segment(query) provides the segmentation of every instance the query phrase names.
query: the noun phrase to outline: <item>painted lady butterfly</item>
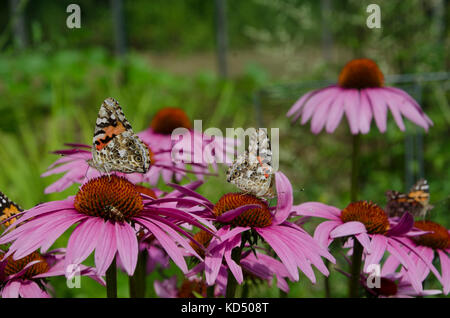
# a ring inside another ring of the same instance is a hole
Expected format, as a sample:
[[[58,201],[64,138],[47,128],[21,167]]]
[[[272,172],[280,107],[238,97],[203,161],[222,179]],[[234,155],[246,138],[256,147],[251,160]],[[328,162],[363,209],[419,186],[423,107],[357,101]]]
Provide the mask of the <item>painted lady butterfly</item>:
[[[111,171],[116,171],[124,173],[146,173],[150,167],[150,160],[149,151],[147,147],[133,131],[131,126],[125,117],[119,104],[114,98],[106,98],[102,104],[99,111],[93,138],[92,159],[88,161],[89,165],[101,172],[109,173]]]
[[[19,206],[10,200],[1,191],[0,194],[0,222],[1,222],[23,211]],[[16,221],[16,218],[12,218],[7,221],[3,224],[7,227]]]
[[[434,207],[429,204],[429,186],[426,180],[422,179],[415,184],[407,194],[396,191],[391,190],[386,192],[386,196],[388,200],[386,207],[386,211],[390,217],[397,216],[402,216],[406,212],[410,213],[416,217],[425,217],[426,213]]]
[[[272,163],[272,154],[270,146],[270,141],[265,130],[266,129],[256,129],[249,137],[249,146],[248,151],[237,157],[227,172],[227,181],[235,185],[241,190],[246,193],[254,195],[258,197],[267,198],[273,198],[275,195],[273,188],[274,181]]]

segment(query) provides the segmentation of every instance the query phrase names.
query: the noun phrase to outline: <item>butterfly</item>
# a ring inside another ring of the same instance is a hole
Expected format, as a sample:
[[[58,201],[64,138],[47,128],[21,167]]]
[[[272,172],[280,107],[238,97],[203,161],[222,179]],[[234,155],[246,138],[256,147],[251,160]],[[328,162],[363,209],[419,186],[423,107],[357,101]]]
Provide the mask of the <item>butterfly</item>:
[[[115,99],[110,97],[104,100],[99,111],[94,132],[92,152],[92,160],[88,161],[89,165],[101,172],[109,173],[111,171],[116,171],[124,173],[145,173],[149,170],[151,162],[148,148],[133,131],[131,126],[125,117],[123,112],[119,104]]]
[[[258,197],[265,198],[273,198],[275,195],[273,188],[274,181],[272,163],[272,154],[270,145],[270,141],[265,130],[266,129],[256,129],[250,134],[248,151],[238,156],[229,168],[227,172],[227,181],[235,185],[246,194],[251,194]]]
[[[10,200],[9,200],[7,196],[1,192],[0,193],[0,222],[1,222],[23,211],[18,205]],[[16,221],[16,218],[12,218],[2,224],[7,227],[12,224]]]
[[[430,196],[429,191],[429,185],[425,179],[421,179],[410,189],[409,193],[401,193],[397,191],[393,191],[391,190],[386,192],[386,195],[388,202],[385,209],[390,217],[397,216],[402,216],[405,212],[409,212],[415,217],[425,217],[426,213],[434,207],[429,204],[429,200]]]

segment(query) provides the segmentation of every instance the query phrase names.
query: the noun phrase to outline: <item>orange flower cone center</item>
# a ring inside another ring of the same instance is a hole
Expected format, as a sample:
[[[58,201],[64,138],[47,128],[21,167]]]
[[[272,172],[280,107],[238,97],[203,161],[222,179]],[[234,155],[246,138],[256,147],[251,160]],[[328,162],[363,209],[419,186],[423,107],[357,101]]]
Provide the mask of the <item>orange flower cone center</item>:
[[[214,214],[218,217],[224,213],[242,206],[252,204],[258,205],[261,207],[247,210],[242,213],[230,222],[232,225],[244,227],[248,226],[251,227],[256,227],[260,228],[269,226],[272,222],[273,218],[266,202],[254,196],[246,194],[236,193],[230,193],[221,197],[213,209]]]
[[[442,249],[444,250],[450,248],[450,236],[446,228],[434,222],[430,221],[416,221],[414,224],[415,227],[420,229],[424,231],[432,231],[432,233],[426,234],[412,238],[419,245],[426,246],[435,249]]]
[[[154,132],[167,135],[170,135],[174,129],[178,128],[182,128],[191,129],[191,122],[189,118],[184,111],[180,108],[169,107],[158,111],[151,121],[150,126]]]
[[[35,251],[27,256],[18,260],[13,260],[12,256],[9,256],[6,261],[7,263],[4,269],[4,276],[7,277],[11,275],[15,274],[21,271],[25,266],[31,262],[39,260],[41,262],[34,264],[27,269],[22,278],[29,279],[37,275],[45,273],[50,269],[49,265],[41,255],[41,254]],[[0,259],[2,259],[4,255],[0,255]]]
[[[388,231],[389,227],[389,223],[387,214],[380,207],[375,204],[371,202],[363,201],[357,201],[359,202],[350,203],[341,213],[341,221],[346,222],[357,221],[363,223],[366,228],[368,233],[373,234],[384,234]]]
[[[87,215],[101,217],[106,220],[121,221],[128,221],[133,217],[139,214],[143,208],[142,198],[139,191],[136,189],[135,185],[124,178],[114,175],[109,176],[102,176],[91,180],[87,183],[83,185],[76,195],[74,205],[76,210]]]
[[[384,84],[384,77],[382,73],[375,62],[369,59],[355,59],[346,64],[342,70],[339,76],[338,83],[339,87],[348,88],[360,89],[374,87],[382,87]]]

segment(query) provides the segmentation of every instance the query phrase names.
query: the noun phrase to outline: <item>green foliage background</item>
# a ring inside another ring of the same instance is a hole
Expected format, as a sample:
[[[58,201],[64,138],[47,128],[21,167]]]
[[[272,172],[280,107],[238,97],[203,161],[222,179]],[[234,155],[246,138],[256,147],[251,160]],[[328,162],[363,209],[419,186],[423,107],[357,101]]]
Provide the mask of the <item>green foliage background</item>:
[[[280,128],[280,167],[292,181],[295,191],[295,202],[320,201],[343,208],[349,202],[351,139],[345,120],[334,134],[311,135],[308,125],[291,124],[285,115],[292,104],[305,90],[291,84],[319,80],[335,81],[341,67],[351,58],[366,57],[374,59],[385,74],[395,74],[448,71],[450,63],[448,52],[450,42],[448,20],[450,9],[448,0],[438,12],[430,1],[411,0],[378,1],[382,11],[382,29],[368,29],[365,24],[367,5],[375,1],[331,1],[333,11],[327,12],[327,20],[323,22],[319,1],[259,0],[246,1],[228,0],[228,25],[231,77],[223,80],[217,76],[213,64],[203,63],[203,56],[209,56],[214,61],[215,42],[213,1],[193,0],[124,1],[129,54],[126,59],[115,57],[113,51],[113,24],[109,1],[77,1],[82,9],[82,29],[66,29],[66,8],[72,1],[30,1],[25,3],[25,12],[30,43],[29,49],[20,51],[15,44],[6,0],[0,6],[0,190],[26,209],[40,202],[61,199],[76,193],[76,185],[61,193],[44,195],[43,189],[59,177],[39,177],[57,157],[49,152],[61,148],[65,142],[90,143],[99,105],[105,97],[112,96],[118,99],[135,131],[144,130],[158,109],[167,106],[181,106],[192,119],[203,119],[203,127],[246,127],[258,124],[254,103],[255,92],[286,83],[281,99],[262,94],[260,101],[264,126]],[[450,121],[449,86],[448,82],[424,83],[420,98],[422,106],[434,123],[428,134],[423,135],[425,171],[431,190],[431,202],[437,204],[430,217],[449,228],[450,162]],[[387,133],[380,134],[373,123],[371,133],[362,137],[362,172],[360,188],[360,197],[385,205],[384,192],[388,189],[406,190],[405,177],[405,136],[417,134],[418,128],[407,124],[407,133],[400,132],[390,116]],[[51,279],[58,297],[105,297],[103,288],[91,280],[83,278],[81,290],[66,289],[64,279]],[[302,275],[299,283],[291,284],[290,297],[322,297],[324,293],[322,277],[318,272],[318,282],[314,286]],[[210,177],[199,191],[215,202],[222,194],[235,189],[224,181],[223,167],[218,177]],[[340,273],[331,272],[332,296],[346,296],[346,282]],[[279,297],[277,287],[259,286],[252,289],[251,296]],[[321,36],[325,27],[333,39],[331,53],[322,49]],[[127,277],[119,275],[119,296],[128,297]],[[187,64],[190,71],[180,72],[166,65],[179,62]],[[154,296],[151,280],[163,278],[161,273],[155,272],[149,277],[148,296]],[[233,64],[233,60],[246,56],[245,63]],[[165,275],[182,274],[173,267]],[[306,227],[312,232],[317,222],[313,221]],[[61,246],[68,237],[62,237],[55,245]]]

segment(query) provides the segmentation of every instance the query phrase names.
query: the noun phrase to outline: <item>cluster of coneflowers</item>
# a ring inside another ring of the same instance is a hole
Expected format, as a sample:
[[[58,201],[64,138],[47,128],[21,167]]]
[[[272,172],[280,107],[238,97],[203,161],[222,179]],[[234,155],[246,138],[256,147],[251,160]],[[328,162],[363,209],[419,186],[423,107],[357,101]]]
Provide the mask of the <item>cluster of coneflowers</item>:
[[[288,177],[280,171],[275,173],[276,199],[267,200],[242,192],[226,193],[215,203],[195,191],[202,185],[205,174],[210,176],[211,165],[201,163],[187,164],[180,160],[173,161],[171,132],[180,126],[191,131],[191,145],[200,149],[212,146],[215,152],[233,153],[235,141],[222,138],[209,138],[192,129],[190,120],[180,108],[165,108],[156,114],[148,129],[138,134],[150,149],[152,165],[147,173],[103,175],[86,163],[91,157],[90,145],[66,144],[70,148],[54,152],[62,156],[42,176],[65,173],[60,179],[46,188],[45,193],[62,191],[75,183],[81,184],[76,194],[60,201],[46,202],[3,220],[3,233],[0,238],[0,290],[3,297],[48,297],[53,292],[46,278],[61,275],[71,278],[74,274],[89,276],[105,286],[107,297],[117,297],[117,268],[130,276],[129,285],[130,297],[146,297],[146,276],[155,271],[163,272],[172,262],[184,273],[182,282],[176,276],[154,282],[153,287],[159,297],[236,297],[237,286],[242,285],[241,297],[248,297],[248,289],[255,284],[276,284],[281,291],[289,294],[289,285],[301,279],[300,271],[313,285],[317,281],[315,269],[326,277],[330,274],[329,262],[336,265],[330,270],[336,270],[349,277],[351,296],[360,296],[363,290],[368,296],[383,297],[422,296],[450,292],[450,235],[446,228],[430,221],[416,220],[407,212],[399,218],[390,218],[380,206],[370,201],[358,201],[356,192],[352,189],[352,200],[346,207],[340,208],[317,202],[294,204],[293,189]],[[404,91],[384,85],[382,73],[372,60],[362,59],[349,62],[341,72],[338,84],[308,93],[299,99],[287,114],[295,120],[301,118],[302,125],[311,119],[311,131],[316,134],[324,128],[331,134],[346,114],[352,135],[369,133],[372,117],[381,132],[385,132],[389,108],[400,130],[404,130],[403,116],[427,130],[432,123],[416,102]],[[348,272],[336,260],[329,248],[334,241],[348,254]],[[375,287],[367,284],[372,264],[380,266],[380,285]],[[443,290],[426,290],[423,285],[431,272],[441,284]],[[325,219],[311,235],[302,226],[312,217]],[[55,241],[69,230],[70,236],[66,246],[54,247]],[[172,190],[168,192],[156,188],[160,178]],[[92,253],[94,257],[94,266],[83,265]],[[358,176],[354,171],[352,181]],[[227,182],[216,178],[215,182]]]

